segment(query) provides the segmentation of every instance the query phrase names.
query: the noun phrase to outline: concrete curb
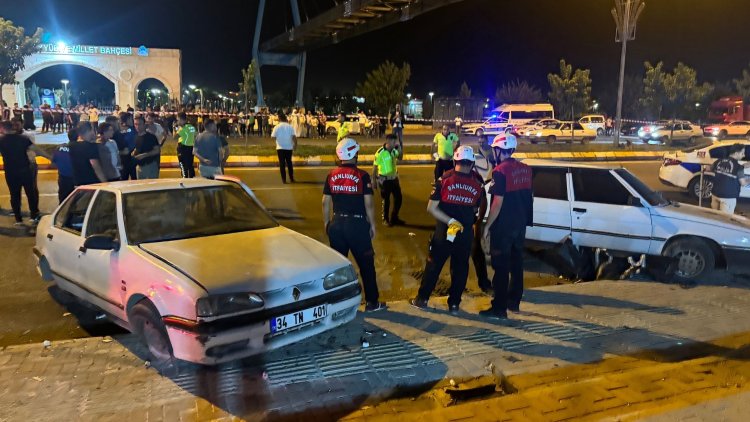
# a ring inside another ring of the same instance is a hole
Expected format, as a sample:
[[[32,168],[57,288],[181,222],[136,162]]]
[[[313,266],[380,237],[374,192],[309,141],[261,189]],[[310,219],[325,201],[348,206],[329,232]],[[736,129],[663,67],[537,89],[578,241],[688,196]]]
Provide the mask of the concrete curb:
[[[518,153],[514,156],[521,159],[546,159],[566,161],[632,161],[661,160],[666,151],[607,151],[605,152],[550,152],[528,153]],[[275,167],[278,163],[277,158],[272,156],[230,156],[227,167]],[[335,156],[331,155],[326,156],[294,157],[293,164],[300,166],[320,166],[335,165]],[[430,164],[435,161],[430,154],[406,154],[401,165]],[[161,168],[179,168],[177,156],[161,156]],[[51,169],[50,161],[42,157],[37,157],[36,161],[39,169]],[[360,162],[368,164],[374,162],[374,155],[360,155]],[[0,169],[4,169],[1,157],[0,159]]]

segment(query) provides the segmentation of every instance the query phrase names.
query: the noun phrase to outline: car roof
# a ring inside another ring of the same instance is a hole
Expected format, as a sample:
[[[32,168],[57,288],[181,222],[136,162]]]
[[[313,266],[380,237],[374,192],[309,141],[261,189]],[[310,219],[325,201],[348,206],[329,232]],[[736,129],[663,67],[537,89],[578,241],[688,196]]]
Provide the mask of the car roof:
[[[611,170],[621,168],[621,167],[612,165],[604,164],[586,164],[563,161],[550,160],[542,159],[523,159],[522,161],[523,163],[533,167],[561,167],[597,169]]]
[[[202,178],[192,178],[188,179],[178,178],[173,178],[169,179],[149,179],[111,182],[90,185],[83,187],[89,189],[105,189],[113,191],[118,191],[124,194],[138,192],[184,188],[197,188],[227,185],[229,182],[213,180]]]
[[[750,145],[750,141],[741,139],[736,139],[738,140],[727,140],[715,142],[714,143],[703,148],[701,149],[710,149],[718,147],[734,145],[734,144],[749,145]]]

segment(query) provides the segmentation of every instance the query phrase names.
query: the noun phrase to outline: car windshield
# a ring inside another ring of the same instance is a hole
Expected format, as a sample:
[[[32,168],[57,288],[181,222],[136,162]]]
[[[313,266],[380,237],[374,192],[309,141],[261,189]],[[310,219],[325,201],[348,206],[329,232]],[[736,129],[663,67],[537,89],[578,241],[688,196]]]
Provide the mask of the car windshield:
[[[615,172],[621,177],[647,201],[652,206],[664,206],[669,205],[670,202],[664,198],[661,194],[652,190],[639,179],[627,170],[623,169],[616,169]]]
[[[182,239],[264,229],[278,226],[274,219],[240,187],[234,185],[195,188],[163,190],[132,193],[123,195],[123,204],[125,225],[128,243],[135,244]]]

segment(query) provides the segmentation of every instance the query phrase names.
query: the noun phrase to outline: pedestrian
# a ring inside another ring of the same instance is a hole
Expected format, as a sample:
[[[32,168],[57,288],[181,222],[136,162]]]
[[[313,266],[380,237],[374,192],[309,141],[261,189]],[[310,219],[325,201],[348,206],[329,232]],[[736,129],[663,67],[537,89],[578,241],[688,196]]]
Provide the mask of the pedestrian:
[[[14,105],[12,111],[12,118],[20,120],[23,124],[23,109],[19,107],[18,103],[14,103]]]
[[[431,153],[436,157],[436,162],[434,172],[434,181],[440,178],[444,172],[453,168],[453,155],[454,151],[457,146],[457,137],[451,137],[449,126],[445,124],[441,127],[441,131],[434,136]]]
[[[517,146],[517,138],[510,134],[501,134],[494,138],[492,145],[498,164],[493,170],[489,192],[492,196],[489,213],[483,235],[484,238],[489,238],[491,262],[494,273],[492,281],[494,297],[490,308],[479,312],[480,316],[494,319],[507,319],[507,310],[518,312],[523,292],[523,250],[527,226],[532,226],[533,220],[532,169],[511,157]]]
[[[324,139],[326,138],[326,129],[327,117],[321,110],[318,114],[318,134],[319,138]]]
[[[53,118],[51,109],[50,105],[45,103],[40,106],[42,117],[43,124],[41,133],[45,133],[49,132],[52,128],[53,122]]]
[[[400,104],[396,104],[394,113],[390,116],[389,121],[392,128],[392,133],[396,135],[399,141],[399,144],[403,144],[403,132],[405,121],[405,117],[402,112]]]
[[[475,160],[473,149],[467,145],[456,149],[454,156],[455,168],[444,173],[435,183],[430,198],[427,209],[437,221],[435,230],[430,241],[428,256],[417,296],[409,301],[411,305],[421,309],[427,309],[430,296],[434,290],[445,262],[450,258],[451,278],[448,301],[448,312],[454,315],[458,313],[462,294],[465,289],[469,268],[469,260],[474,234],[470,227],[474,222],[475,216],[484,192],[481,184],[472,173]]]
[[[120,150],[120,157],[122,168],[121,177],[122,175],[122,180],[136,180],[137,178],[135,161],[132,157],[132,154],[135,148],[135,141],[136,135],[132,114],[127,112],[121,112],[119,115],[119,121],[120,129],[119,133],[122,138],[123,143]]]
[[[741,144],[734,144],[729,147],[727,157],[716,160],[713,164],[711,169],[714,174],[713,181],[711,208],[717,210],[733,215],[739,195],[741,187],[750,184],[750,176],[746,176],[744,172],[745,167],[738,162],[745,159],[745,146]]]
[[[145,115],[145,119],[147,131],[152,134],[156,137],[160,147],[162,147],[166,140],[167,134],[166,130],[161,123],[160,119],[158,119],[157,113],[152,112]]]
[[[88,111],[89,121],[94,131],[97,131],[98,126],[99,122],[99,117],[100,113],[96,106],[92,104],[89,108]]]
[[[286,168],[288,168],[289,178],[292,183],[295,183],[292,158],[292,154],[297,146],[297,138],[295,130],[287,121],[287,117],[283,113],[279,113],[279,124],[275,126],[270,136],[275,139],[278,159],[282,182],[285,184],[287,183]]]
[[[30,102],[24,106],[23,111],[23,130],[36,130],[34,115],[34,108]]]
[[[53,123],[52,124],[52,130],[53,134],[62,133],[63,127],[63,110],[60,105],[61,104],[56,104],[54,108],[51,110]]]
[[[76,129],[77,135],[77,141],[69,144],[69,150],[73,171],[74,181],[76,186],[92,184],[108,181],[103,169],[100,159],[99,149],[97,145],[97,134],[93,129],[89,122],[81,121]]]
[[[98,126],[98,135],[97,144],[99,152],[100,163],[105,176],[106,180],[111,182],[121,180],[119,150],[117,144],[113,139],[114,133],[114,129],[110,123],[104,122]]]
[[[136,133],[135,142],[135,147],[132,154],[134,160],[136,164],[137,179],[159,179],[160,153],[160,149],[156,136],[146,131],[146,124],[143,116],[137,116],[134,121]]]
[[[50,160],[52,157],[32,143],[28,137],[18,133],[11,121],[2,121],[0,125],[0,153],[3,159],[5,177],[10,196],[11,207],[17,227],[23,225],[23,220],[21,210],[21,191],[23,190],[27,198],[31,219],[36,222],[40,217],[38,204],[39,198],[28,153],[33,152]]]
[[[463,120],[460,115],[457,115],[454,120],[455,128],[455,133],[457,134],[461,134],[461,129],[463,124]]]
[[[359,146],[356,141],[350,138],[346,138],[337,143],[336,152],[340,165],[328,173],[324,186],[322,204],[324,228],[329,238],[330,246],[345,257],[351,252],[360,270],[364,291],[366,312],[380,311],[387,308],[385,302],[380,302],[375,269],[372,241],[376,233],[374,222],[373,191],[370,175],[357,167]]]
[[[63,202],[75,188],[75,181],[73,173],[73,169],[69,147],[70,143],[76,142],[78,137],[76,129],[71,129],[67,134],[69,142],[58,146],[53,154],[51,162],[57,170],[58,174],[58,197],[59,203]]]
[[[204,123],[206,130],[199,134],[195,140],[195,146],[190,149],[199,162],[199,172],[201,177],[212,179],[217,175],[223,174],[222,167],[223,149],[222,144],[217,132],[217,128],[216,123],[210,119]]]
[[[386,226],[403,225],[405,222],[399,218],[399,213],[402,203],[402,195],[397,168],[397,162],[403,159],[403,146],[397,143],[397,137],[390,133],[386,138],[385,142],[381,148],[376,151],[373,167],[373,177],[376,182],[376,188],[380,189],[382,201],[382,221]],[[394,200],[392,211],[390,207],[391,197],[392,195]]]
[[[194,148],[196,133],[196,128],[187,122],[187,114],[181,111],[178,115],[177,125],[174,136],[178,138],[177,147],[177,155],[182,177],[185,178],[191,178],[195,177],[194,158]],[[215,121],[213,123],[216,130]]]
[[[610,136],[614,135],[614,129],[613,131],[614,125],[613,120],[611,117],[607,117],[606,122],[605,120],[606,136]]]

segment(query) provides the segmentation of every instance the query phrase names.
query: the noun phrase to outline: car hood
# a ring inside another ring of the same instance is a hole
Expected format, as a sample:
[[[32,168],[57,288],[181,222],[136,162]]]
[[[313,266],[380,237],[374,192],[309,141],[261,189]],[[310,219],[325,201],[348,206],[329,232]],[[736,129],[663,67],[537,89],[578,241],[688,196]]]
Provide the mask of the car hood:
[[[712,209],[686,204],[676,202],[667,206],[654,209],[654,213],[661,216],[697,223],[734,230],[746,233],[750,236],[750,220],[742,216],[736,215],[731,215]]]
[[[464,129],[473,128],[478,128],[484,126],[484,123],[471,123],[462,125],[463,130]]]
[[[261,293],[284,288],[321,278],[336,269],[349,265],[349,261],[329,247],[315,240],[280,226],[275,228],[213,236],[141,244],[139,247],[190,277],[202,286],[211,294],[251,291]]]

